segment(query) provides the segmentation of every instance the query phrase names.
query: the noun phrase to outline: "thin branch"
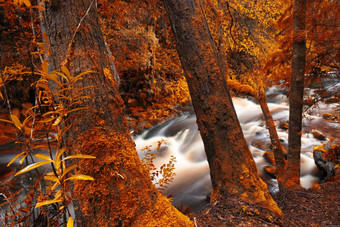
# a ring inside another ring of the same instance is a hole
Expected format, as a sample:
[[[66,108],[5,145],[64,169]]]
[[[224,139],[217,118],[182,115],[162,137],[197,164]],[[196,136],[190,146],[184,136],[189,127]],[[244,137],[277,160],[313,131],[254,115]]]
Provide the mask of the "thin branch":
[[[67,63],[70,56],[72,45],[73,47],[74,40],[77,33],[83,21],[88,14],[92,6],[95,1],[96,0],[93,0],[90,4],[87,10],[84,15],[79,22],[72,36],[72,38],[69,44],[68,43],[68,48],[66,57],[65,62],[62,63],[62,65],[66,65],[66,63]]]
[[[231,24],[229,28],[229,32],[234,43],[236,44],[236,42],[232,34],[232,29],[234,24],[234,20],[230,10],[230,6],[228,0],[226,3],[228,4],[226,4],[227,6],[227,10],[230,16],[231,20]]]

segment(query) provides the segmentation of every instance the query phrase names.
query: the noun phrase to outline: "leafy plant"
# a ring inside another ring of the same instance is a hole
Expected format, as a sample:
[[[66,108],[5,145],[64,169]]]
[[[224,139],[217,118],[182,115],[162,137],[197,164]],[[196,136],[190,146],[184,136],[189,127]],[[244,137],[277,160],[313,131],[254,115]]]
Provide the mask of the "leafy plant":
[[[144,167],[150,174],[150,178],[157,188],[161,191],[165,190],[168,185],[174,180],[175,173],[174,171],[175,167],[176,157],[172,155],[170,157],[169,162],[162,165],[158,168],[155,167],[154,161],[157,157],[157,155],[159,151],[164,140],[163,139],[159,141],[156,150],[156,152],[153,152],[152,145],[147,146],[141,150],[145,152],[145,156],[141,160]]]
[[[87,71],[75,76],[72,75],[66,67],[62,67],[59,71],[48,72],[48,62],[45,61],[42,65],[42,69],[35,73],[41,77],[34,85],[37,91],[36,105],[29,109],[27,117],[22,120],[17,116],[12,113],[8,98],[6,87],[6,81],[13,78],[9,76],[3,76],[1,73],[1,84],[4,89],[2,98],[7,100],[10,116],[10,120],[6,119],[0,119],[0,121],[12,124],[17,132],[17,142],[25,145],[23,151],[17,155],[8,163],[8,167],[18,160],[21,165],[26,160],[26,166],[14,174],[15,177],[25,173],[30,172],[29,189],[23,202],[18,203],[19,193],[10,198],[7,198],[8,209],[5,216],[5,220],[12,220],[12,223],[23,223],[36,213],[30,209],[34,207],[40,209],[40,213],[53,219],[52,223],[58,224],[61,217],[66,225],[66,217],[68,216],[67,226],[73,226],[73,220],[68,207],[72,201],[72,193],[69,183],[74,180],[93,180],[93,177],[79,173],[74,173],[79,165],[72,163],[70,166],[69,160],[80,159],[94,159],[94,156],[82,154],[78,154],[72,155],[68,154],[68,149],[65,145],[65,136],[67,132],[72,126],[68,117],[69,113],[86,111],[87,107],[75,108],[74,106],[81,103],[89,97],[83,96],[73,100],[70,95],[75,92],[79,92],[79,89],[74,88],[74,84],[92,71]],[[46,173],[40,174],[37,168],[49,165],[52,171]],[[26,127],[31,127],[31,132],[29,136],[25,132]],[[39,133],[33,133],[36,130],[44,132],[42,137],[39,137]],[[51,89],[47,84],[54,83],[55,89]],[[66,100],[67,106],[63,105],[59,100]],[[36,176],[31,173],[32,169],[36,171]],[[49,205],[53,206],[49,208],[42,207]],[[32,72],[21,72],[23,74]],[[29,165],[28,157],[31,163]]]

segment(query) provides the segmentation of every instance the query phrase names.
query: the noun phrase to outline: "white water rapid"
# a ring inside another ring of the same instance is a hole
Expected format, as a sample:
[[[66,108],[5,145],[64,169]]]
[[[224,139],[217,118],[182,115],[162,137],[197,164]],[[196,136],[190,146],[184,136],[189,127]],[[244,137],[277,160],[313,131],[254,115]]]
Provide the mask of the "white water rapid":
[[[196,124],[196,119],[195,115],[189,113],[180,117],[154,127],[133,138],[141,159],[145,154],[144,147],[152,145],[153,151],[151,152],[156,152],[158,141],[164,140],[158,153],[157,159],[154,161],[156,168],[169,161],[171,155],[176,156],[175,171],[176,175],[174,181],[164,190],[165,195],[172,195],[173,199],[173,204],[177,206],[190,207],[195,211],[200,209],[205,203],[206,198],[211,190],[211,186],[208,163],[206,160],[203,143]],[[263,170],[263,166],[270,165],[263,157],[265,150],[269,150],[270,141],[268,131],[265,126],[260,106],[252,101],[241,98],[233,98],[233,102],[246,139],[258,168],[258,172],[268,185],[269,190],[273,193],[278,191],[276,180],[271,178]],[[315,139],[310,130],[317,129],[327,134],[324,129],[331,133],[337,133],[339,125],[321,118],[323,113],[334,112],[335,104],[327,105],[323,104],[318,108],[311,111],[304,116],[303,125],[301,165],[301,183],[303,187],[310,188],[315,183],[319,181],[317,174],[318,170],[314,163],[313,154],[313,147],[326,142]],[[287,121],[289,116],[286,96],[281,95],[269,100],[269,107],[277,124]],[[287,145],[288,137],[287,130],[277,128],[279,136],[283,145]],[[261,143],[262,147],[257,145]]]
[[[155,153],[159,141],[163,139],[164,141],[158,153],[158,157],[154,162],[157,167],[169,161],[171,155],[176,156],[175,169],[176,176],[174,180],[167,188],[164,193],[173,197],[173,204],[177,206],[191,207],[193,211],[198,211],[206,202],[206,197],[211,192],[211,187],[208,162],[207,163],[203,144],[196,123],[196,119],[193,110],[180,117],[175,118],[152,128],[139,135],[134,137],[137,149],[141,158],[144,156],[143,148],[151,145]],[[259,105],[250,100],[241,98],[232,98],[246,139],[258,168],[258,172],[268,185],[269,190],[273,193],[278,191],[276,180],[272,178],[263,171],[264,166],[270,165],[263,156],[266,150],[269,150],[270,141],[267,129],[266,129]],[[328,120],[321,117],[325,113],[333,113],[336,108],[338,112],[340,104],[319,104],[318,108],[313,109],[304,115],[303,126],[302,144],[301,165],[301,182],[303,187],[308,188],[318,181],[317,169],[314,163],[312,152],[314,147],[328,141],[321,141],[314,138],[311,132],[312,129],[317,129],[327,136],[339,137],[339,125],[336,121]],[[15,143],[0,145],[0,181],[4,183],[13,177],[13,168],[19,165],[19,159],[14,162],[10,170],[7,166],[8,162],[21,152],[22,148]],[[287,99],[285,95],[272,95],[278,93],[278,89],[273,89],[268,92],[269,107],[277,124],[288,121],[288,110]],[[283,145],[287,145],[287,130],[277,128],[280,139],[281,138]]]

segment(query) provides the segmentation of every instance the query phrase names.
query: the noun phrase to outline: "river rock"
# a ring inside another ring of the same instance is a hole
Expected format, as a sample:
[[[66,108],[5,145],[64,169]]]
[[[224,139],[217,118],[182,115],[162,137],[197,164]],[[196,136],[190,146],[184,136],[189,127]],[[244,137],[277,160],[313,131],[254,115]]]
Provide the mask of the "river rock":
[[[265,166],[263,169],[265,173],[266,173],[273,178],[276,178],[275,172],[276,170],[276,168],[272,166]]]
[[[282,122],[279,124],[279,128],[286,130],[290,127],[289,126],[288,122]]]
[[[273,151],[266,151],[263,156],[271,165],[275,166],[276,164],[275,160],[274,153]]]
[[[253,146],[259,149],[267,151],[265,150],[269,150],[269,145],[266,143],[262,141],[258,140],[254,141],[250,144]]]
[[[328,120],[335,120],[337,117],[330,113],[325,113],[321,116],[325,119]]]
[[[331,144],[329,143],[314,147],[313,154],[314,160],[316,165],[317,165],[319,172],[319,176],[321,183],[331,180],[335,178],[339,179],[340,169],[339,170],[340,150],[340,143],[336,142],[335,144]]]
[[[321,132],[317,130],[313,129],[312,128],[312,133],[314,138],[322,141],[326,140],[326,136]]]

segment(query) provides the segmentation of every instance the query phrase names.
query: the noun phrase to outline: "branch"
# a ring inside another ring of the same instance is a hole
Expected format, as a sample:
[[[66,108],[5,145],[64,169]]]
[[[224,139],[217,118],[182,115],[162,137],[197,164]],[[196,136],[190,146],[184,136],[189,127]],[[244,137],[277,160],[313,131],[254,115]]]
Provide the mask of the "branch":
[[[81,25],[81,24],[85,18],[88,14],[92,6],[95,1],[96,0],[93,0],[90,4],[90,5],[78,24],[78,25],[75,30],[71,40],[68,46],[68,48],[66,58],[64,62],[63,61],[61,65],[65,66],[67,63],[71,53],[71,49],[73,45],[75,37]]]

